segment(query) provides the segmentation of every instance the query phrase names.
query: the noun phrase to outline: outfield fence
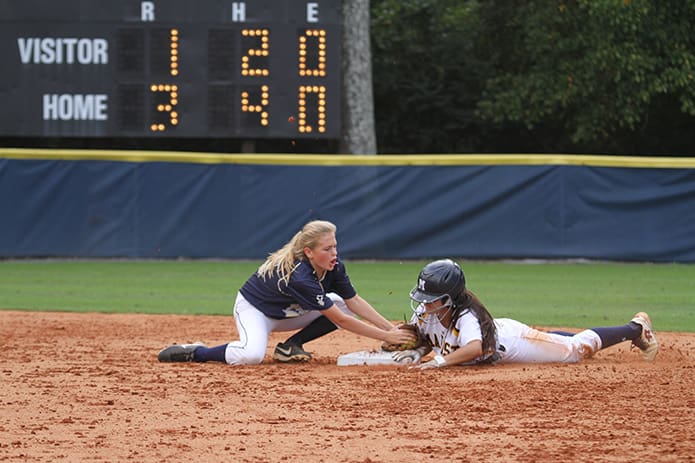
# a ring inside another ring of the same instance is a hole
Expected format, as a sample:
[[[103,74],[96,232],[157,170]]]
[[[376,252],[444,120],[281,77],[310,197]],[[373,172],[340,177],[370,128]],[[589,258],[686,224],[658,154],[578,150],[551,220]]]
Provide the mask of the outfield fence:
[[[338,224],[339,253],[346,258],[389,259],[414,259],[446,256],[487,259],[512,258],[585,259],[668,262],[695,262],[695,158],[558,155],[437,155],[382,156],[222,154],[201,153],[4,149],[0,151],[0,257],[263,258],[286,242],[307,221],[320,217]]]

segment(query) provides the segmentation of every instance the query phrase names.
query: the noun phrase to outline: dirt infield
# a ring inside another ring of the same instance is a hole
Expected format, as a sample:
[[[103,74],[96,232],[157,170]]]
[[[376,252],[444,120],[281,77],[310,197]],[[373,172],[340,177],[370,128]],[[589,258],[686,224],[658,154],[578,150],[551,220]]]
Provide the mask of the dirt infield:
[[[419,371],[398,367],[337,367],[334,360],[341,353],[377,347],[377,343],[341,330],[305,346],[316,353],[310,364],[292,365],[272,363],[269,355],[261,366],[232,367],[221,364],[160,364],[155,357],[159,349],[171,342],[204,341],[213,346],[236,338],[232,317],[85,314],[0,311],[0,345],[3,356],[0,377],[0,461],[193,462],[413,462],[417,461],[502,462],[604,461],[692,462],[695,458],[695,334],[659,333],[658,314],[652,314],[662,348],[654,363],[648,364],[624,342],[581,364],[495,366]],[[271,346],[284,336],[273,335]]]

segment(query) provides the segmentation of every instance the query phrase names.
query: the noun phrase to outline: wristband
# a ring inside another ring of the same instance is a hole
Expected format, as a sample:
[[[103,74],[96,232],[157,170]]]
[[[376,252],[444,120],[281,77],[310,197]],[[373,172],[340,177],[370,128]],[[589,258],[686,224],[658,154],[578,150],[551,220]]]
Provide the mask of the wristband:
[[[442,367],[446,365],[446,359],[441,355],[435,355],[433,359],[437,367],[438,368]]]

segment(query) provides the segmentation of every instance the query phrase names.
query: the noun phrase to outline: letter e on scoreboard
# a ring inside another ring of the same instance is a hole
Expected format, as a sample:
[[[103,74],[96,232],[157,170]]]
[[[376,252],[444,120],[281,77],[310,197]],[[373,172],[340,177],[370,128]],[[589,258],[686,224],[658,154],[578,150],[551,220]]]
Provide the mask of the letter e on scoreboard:
[[[315,23],[319,22],[319,7],[318,3],[311,2],[307,3],[306,14],[307,12],[306,18],[308,23]]]

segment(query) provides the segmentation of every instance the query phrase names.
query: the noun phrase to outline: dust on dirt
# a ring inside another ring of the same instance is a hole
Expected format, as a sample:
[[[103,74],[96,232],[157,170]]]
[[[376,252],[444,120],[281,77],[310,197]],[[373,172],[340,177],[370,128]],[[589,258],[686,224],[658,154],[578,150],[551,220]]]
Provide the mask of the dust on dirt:
[[[0,310],[1,385],[0,408],[0,461],[176,462],[180,461],[401,463],[409,461],[506,462],[595,461],[689,462],[695,460],[695,359],[693,353],[695,334],[659,333],[657,313],[651,313],[662,348],[654,362],[646,364],[628,342],[605,350],[580,364],[514,365],[452,368],[422,371],[390,366],[335,366],[336,357],[342,353],[377,348],[378,343],[341,330],[304,346],[316,356],[310,364],[277,364],[270,359],[271,350],[286,334],[273,333],[263,365],[235,367],[217,363],[162,364],[157,361],[157,351],[171,342],[203,341],[214,346],[237,338],[232,316],[181,316],[25,312]]]

